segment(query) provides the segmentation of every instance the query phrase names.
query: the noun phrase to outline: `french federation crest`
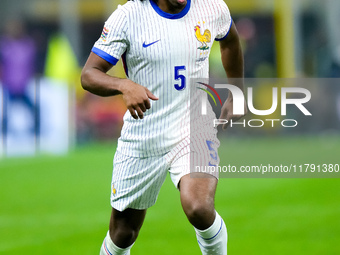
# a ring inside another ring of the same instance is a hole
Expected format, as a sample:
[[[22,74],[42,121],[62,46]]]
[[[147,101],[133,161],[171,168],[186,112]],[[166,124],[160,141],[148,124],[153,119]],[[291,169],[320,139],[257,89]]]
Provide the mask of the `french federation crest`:
[[[204,51],[209,49],[210,48],[207,43],[210,43],[211,41],[211,34],[210,30],[206,29],[204,31],[202,35],[202,33],[200,24],[198,21],[198,25],[195,26],[194,31],[195,29],[195,34],[196,38],[201,44],[201,46],[197,48],[200,50],[202,50]]]

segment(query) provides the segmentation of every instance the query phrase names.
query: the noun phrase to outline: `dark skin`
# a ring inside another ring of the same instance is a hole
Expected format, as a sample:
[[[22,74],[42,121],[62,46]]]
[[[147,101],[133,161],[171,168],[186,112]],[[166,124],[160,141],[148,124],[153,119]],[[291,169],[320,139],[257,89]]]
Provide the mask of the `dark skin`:
[[[140,85],[128,79],[122,79],[115,77],[110,76],[106,73],[114,66],[95,54],[91,52],[91,53],[82,71],[81,78],[81,82],[84,89],[94,94],[105,97],[117,95],[122,94],[126,106],[130,113],[133,118],[137,119],[139,118],[143,120],[144,112],[151,107],[150,100],[158,100],[158,98],[150,92],[147,88]]]
[[[154,2],[156,2],[160,9],[167,13],[174,14],[181,12],[185,7],[187,3],[187,0],[157,0]]]
[[[81,80],[83,88],[97,95],[107,97],[122,94],[125,103],[132,117],[136,119],[143,119],[144,112],[151,107],[150,100],[159,100],[147,88],[128,79],[122,79],[110,76],[106,74],[113,66],[93,53],[91,53],[82,71]],[[203,173],[196,173],[198,178],[193,178],[192,174],[186,175],[182,177],[179,184],[180,196],[182,207],[188,219],[193,226],[201,230],[206,229],[211,226],[215,218],[214,200],[218,179]],[[113,242],[119,247],[124,248],[133,244],[137,237],[144,220],[146,214],[146,210],[125,209],[122,213],[113,208],[112,211],[109,229],[110,236]],[[243,89],[243,80],[235,78],[243,78],[243,56],[237,31],[235,25],[233,24],[228,35],[224,40],[220,41],[220,46],[223,66],[229,78],[229,82]],[[158,0],[157,3],[162,10],[169,13],[177,13],[184,9],[187,2],[186,0]],[[230,93],[222,108],[220,119],[236,120],[242,117],[233,115],[232,106],[233,99]]]
[[[239,87],[244,92],[243,76],[244,78],[244,62],[242,50],[240,44],[238,33],[234,22],[231,27],[230,31],[228,35],[224,40],[220,41],[221,60],[225,71],[228,77],[228,82]],[[231,120],[235,121],[243,117],[243,115],[233,115],[233,96],[230,92],[227,99],[222,107],[221,112],[219,119],[225,119],[229,121]],[[229,124],[224,124],[222,129],[226,129]],[[245,115],[247,112],[247,108],[245,104]]]

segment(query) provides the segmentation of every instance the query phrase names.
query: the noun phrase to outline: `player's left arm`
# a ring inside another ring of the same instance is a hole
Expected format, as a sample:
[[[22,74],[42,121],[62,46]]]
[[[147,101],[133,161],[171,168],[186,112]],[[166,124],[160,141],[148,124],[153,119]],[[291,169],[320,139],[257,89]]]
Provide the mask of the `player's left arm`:
[[[244,74],[244,59],[239,37],[234,21],[231,27],[229,33],[226,38],[220,41],[220,46],[222,63],[226,73],[228,77],[228,82],[233,85],[237,86],[239,88],[244,92],[244,80],[243,82]],[[229,121],[232,120],[237,120],[243,117],[245,115],[233,115],[233,95],[229,91],[228,97],[222,108],[221,112],[220,119],[225,119]],[[222,129],[225,129],[229,124],[224,124]],[[245,105],[245,113],[246,115],[247,109]]]

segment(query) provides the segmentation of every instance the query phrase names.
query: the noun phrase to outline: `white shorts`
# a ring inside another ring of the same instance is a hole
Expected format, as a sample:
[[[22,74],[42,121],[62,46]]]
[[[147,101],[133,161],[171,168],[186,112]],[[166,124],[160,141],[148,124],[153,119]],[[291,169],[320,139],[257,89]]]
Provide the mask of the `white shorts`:
[[[117,151],[114,158],[113,167],[113,173],[111,187],[111,206],[117,210],[122,211],[128,208],[137,209],[146,209],[155,204],[161,187],[165,180],[167,173],[169,172],[173,183],[177,188],[181,178],[185,175],[195,171],[196,166],[204,166],[219,165],[219,160],[217,150],[219,146],[219,142],[215,135],[214,139],[208,138],[209,139],[201,138],[200,142],[190,143],[189,138],[184,140],[176,146],[167,154],[158,156],[141,158],[142,157],[133,157],[125,155]],[[218,178],[218,173],[215,172],[210,174]]]

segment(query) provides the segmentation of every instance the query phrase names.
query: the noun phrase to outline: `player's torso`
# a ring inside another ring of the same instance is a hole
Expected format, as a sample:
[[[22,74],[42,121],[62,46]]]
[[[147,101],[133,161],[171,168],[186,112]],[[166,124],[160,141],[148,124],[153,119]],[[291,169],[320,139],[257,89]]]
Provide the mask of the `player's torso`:
[[[194,79],[201,78],[208,78],[209,68],[209,59],[210,50],[217,33],[217,17],[208,5],[210,1],[198,0],[191,0],[190,7],[182,17],[174,18],[165,17],[148,1],[134,3],[139,5],[138,11],[129,13],[128,31],[129,45],[124,57],[129,79],[146,87],[160,99],[152,102],[151,109],[146,112],[144,120],[133,120],[127,112],[124,118],[125,123],[122,132],[121,140],[134,147],[129,141],[137,141],[144,145],[136,146],[142,151],[149,150],[154,147],[161,152],[165,151],[190,133],[190,88]],[[164,151],[158,149],[160,147],[164,148]]]
[[[144,1],[137,4],[140,6],[136,12],[130,14],[128,34],[130,44],[126,56],[129,77],[134,80],[141,82],[146,81],[148,77],[145,76],[154,74],[161,75],[163,79],[170,83],[174,81],[176,67],[186,66],[182,74],[189,78],[200,78],[208,76],[208,59],[211,47],[216,35],[216,15],[209,9],[209,1],[195,0],[191,0],[187,13],[179,15],[171,18],[162,16],[163,14],[156,9],[155,4],[149,1]],[[144,86],[150,87],[149,83]]]

